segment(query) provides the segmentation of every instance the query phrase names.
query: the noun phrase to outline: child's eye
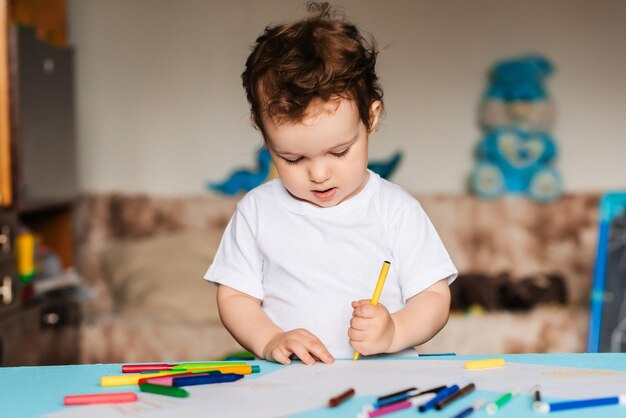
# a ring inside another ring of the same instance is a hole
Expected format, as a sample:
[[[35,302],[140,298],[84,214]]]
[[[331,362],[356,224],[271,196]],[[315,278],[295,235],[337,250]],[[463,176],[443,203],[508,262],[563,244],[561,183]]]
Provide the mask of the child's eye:
[[[348,148],[344,150],[344,151],[336,153],[332,153],[334,156],[339,158],[345,156],[348,152],[351,149],[349,148]]]
[[[300,157],[296,159],[292,160],[282,157],[284,161],[288,164],[296,164],[302,160],[303,158],[304,157]]]

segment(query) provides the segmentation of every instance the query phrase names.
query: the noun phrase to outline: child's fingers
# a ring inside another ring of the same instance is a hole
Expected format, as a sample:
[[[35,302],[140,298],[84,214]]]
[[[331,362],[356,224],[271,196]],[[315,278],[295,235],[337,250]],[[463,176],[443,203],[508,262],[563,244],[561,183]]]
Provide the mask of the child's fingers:
[[[357,330],[351,327],[348,331],[348,335],[350,340],[353,341],[364,341],[366,338],[367,334],[366,332],[361,330]]]
[[[368,318],[373,318],[377,315],[378,310],[377,306],[372,305],[368,303],[366,304],[361,304],[353,309],[353,317]]]
[[[359,352],[364,355],[368,355],[371,354],[367,348],[367,344],[363,343],[362,341],[354,340],[351,339],[349,342],[350,345],[354,350]]]
[[[315,361],[309,352],[306,346],[300,341],[295,339],[287,342],[286,348],[292,352],[304,363],[308,365],[315,363]]]
[[[316,358],[324,363],[329,364],[334,362],[334,358],[323,344],[318,339],[318,342],[314,342],[308,347],[308,351]]]
[[[355,308],[363,304],[371,304],[371,300],[369,299],[363,299],[365,300],[353,301],[351,304],[353,308]]]
[[[356,330],[363,331],[367,330],[368,328],[368,320],[364,318],[354,316],[350,321],[350,327]]]
[[[277,347],[271,351],[271,355],[274,360],[282,364],[287,365],[291,364],[291,361],[288,354],[284,353],[283,350],[279,347]]]

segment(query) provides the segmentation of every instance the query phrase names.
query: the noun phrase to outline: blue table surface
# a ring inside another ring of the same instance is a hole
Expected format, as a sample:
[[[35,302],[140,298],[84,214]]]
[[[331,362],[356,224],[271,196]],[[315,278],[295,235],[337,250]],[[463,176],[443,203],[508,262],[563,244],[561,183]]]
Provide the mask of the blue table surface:
[[[120,391],[120,387],[100,387],[99,382],[100,376],[121,374],[121,364],[92,364],[82,365],[23,367],[0,367],[0,417],[20,418],[36,417],[64,409],[63,396],[70,394],[114,392]],[[425,357],[414,358],[416,361],[441,360],[473,360],[485,358],[502,357],[508,362],[605,370],[621,371],[626,372],[626,353],[570,353],[566,354],[531,354]],[[345,403],[337,408],[312,411],[297,415],[301,418],[326,417],[346,417],[355,416],[361,410],[362,406],[375,400],[375,396],[364,396]],[[558,418],[601,416],[605,418],[626,417],[626,407],[614,406],[607,406],[594,409],[583,409],[557,413]],[[511,401],[511,406],[507,408],[507,417],[542,416],[529,411],[528,402],[518,402],[519,406],[516,410],[515,403]],[[257,378],[285,366],[260,360],[246,362],[261,366],[261,374],[251,376]],[[499,394],[477,390],[467,398],[467,405],[473,400],[483,397],[492,399]],[[389,415],[394,418],[415,417],[416,412],[412,409]],[[459,411],[451,410],[446,414],[436,411],[420,415],[450,416]],[[489,416],[482,411],[471,416],[478,418]],[[626,392],[626,388],[616,388],[616,395]]]

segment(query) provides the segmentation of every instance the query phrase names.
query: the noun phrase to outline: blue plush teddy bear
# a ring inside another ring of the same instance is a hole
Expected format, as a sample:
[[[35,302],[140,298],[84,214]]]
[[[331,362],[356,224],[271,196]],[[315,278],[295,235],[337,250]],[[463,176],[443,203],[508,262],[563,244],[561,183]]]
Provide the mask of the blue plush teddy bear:
[[[470,188],[477,195],[487,198],[493,198],[506,193],[524,194],[538,201],[547,202],[558,198],[562,191],[562,182],[559,174],[552,164],[557,155],[556,144],[549,132],[553,122],[553,106],[543,86],[543,79],[552,72],[552,66],[544,57],[535,55],[498,62],[494,66],[490,75],[490,83],[485,94],[481,111],[481,123],[485,133],[477,147],[477,163],[470,176]]]
[[[230,175],[225,181],[208,183],[208,188],[226,195],[232,196],[242,192],[247,192],[260,185],[267,180],[276,177],[278,173],[273,165],[271,155],[266,147],[261,147],[257,153],[257,167],[253,169],[242,168],[234,171]],[[368,168],[387,180],[395,171],[402,159],[402,151],[398,151],[390,157],[384,160],[376,161],[369,161]]]

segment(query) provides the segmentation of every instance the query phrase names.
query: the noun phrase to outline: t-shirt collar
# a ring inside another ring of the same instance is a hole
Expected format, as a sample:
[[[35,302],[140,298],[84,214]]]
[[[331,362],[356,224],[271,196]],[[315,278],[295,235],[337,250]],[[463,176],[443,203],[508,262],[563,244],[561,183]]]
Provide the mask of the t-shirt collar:
[[[369,177],[364,187],[360,190],[358,194],[334,206],[325,208],[319,207],[307,202],[296,199],[286,190],[280,178],[275,180],[272,185],[274,190],[274,193],[280,203],[290,211],[297,214],[320,218],[325,218],[338,216],[349,212],[361,207],[368,202],[372,195],[378,190],[381,180],[380,176],[368,169]]]

